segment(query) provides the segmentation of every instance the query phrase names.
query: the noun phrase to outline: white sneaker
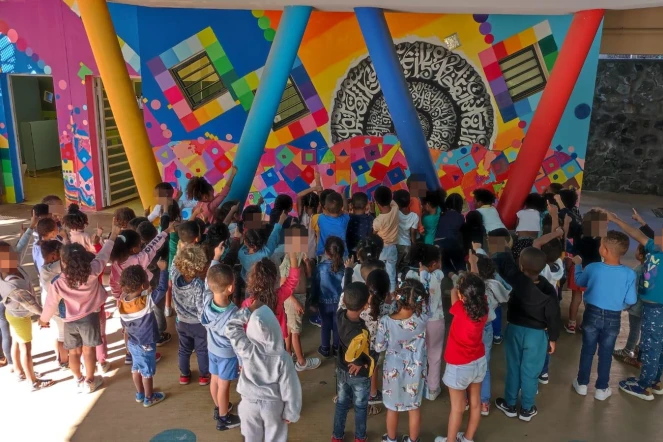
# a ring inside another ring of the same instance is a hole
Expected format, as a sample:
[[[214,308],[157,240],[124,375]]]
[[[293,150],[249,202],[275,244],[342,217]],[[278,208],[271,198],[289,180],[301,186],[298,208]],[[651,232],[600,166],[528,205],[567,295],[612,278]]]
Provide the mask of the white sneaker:
[[[607,387],[606,389],[597,389],[595,393],[595,399],[603,401],[610,397],[612,394],[611,388]]]
[[[435,390],[429,390],[427,386],[426,385],[424,392],[424,396],[427,400],[434,401],[438,398],[437,397],[441,394],[441,388],[439,388]]]
[[[587,394],[587,385],[580,385],[577,380],[578,379],[574,379],[573,384],[572,383],[574,390],[575,388],[576,393],[582,396],[586,396]]]
[[[85,381],[85,386],[83,390],[88,393],[92,393],[98,389],[103,383],[103,378],[98,376],[96,376],[90,381]]]
[[[434,442],[447,442],[448,438],[443,436],[439,436],[435,438]]]
[[[104,361],[103,363],[99,362],[98,364],[99,370],[101,373],[106,373],[110,370],[111,366],[111,363],[108,361]]]
[[[77,393],[81,393],[83,392],[83,388],[85,385],[85,379],[86,378],[82,377],[79,380],[75,380],[75,392]]]
[[[316,369],[317,368],[321,365],[321,361],[319,358],[313,357],[308,357],[310,358],[305,358],[305,364],[301,365],[297,362],[295,363],[295,367],[298,372],[299,372]]]

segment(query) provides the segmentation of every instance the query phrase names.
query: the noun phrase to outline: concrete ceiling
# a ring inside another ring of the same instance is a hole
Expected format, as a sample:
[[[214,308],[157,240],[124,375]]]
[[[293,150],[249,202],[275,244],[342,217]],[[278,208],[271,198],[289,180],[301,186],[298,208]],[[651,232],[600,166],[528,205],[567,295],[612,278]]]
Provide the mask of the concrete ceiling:
[[[287,5],[309,5],[323,11],[349,11],[358,6],[379,7],[386,10],[406,12],[439,13],[472,13],[495,14],[566,14],[581,10],[596,9],[633,9],[650,7],[663,6],[663,0],[466,0],[462,1],[442,0],[107,0],[112,2],[154,7],[221,9],[248,9],[277,10]]]

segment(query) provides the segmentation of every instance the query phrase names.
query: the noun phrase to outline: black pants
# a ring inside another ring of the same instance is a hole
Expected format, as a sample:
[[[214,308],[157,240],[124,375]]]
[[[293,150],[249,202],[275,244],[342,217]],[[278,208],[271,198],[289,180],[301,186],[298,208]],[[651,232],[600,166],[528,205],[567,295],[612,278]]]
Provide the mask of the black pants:
[[[190,375],[190,358],[193,351],[195,349],[198,362],[199,372],[199,376],[209,376],[209,363],[207,343],[207,332],[201,323],[194,324],[184,323],[178,321],[176,324],[179,340],[178,359],[180,372],[184,375]]]

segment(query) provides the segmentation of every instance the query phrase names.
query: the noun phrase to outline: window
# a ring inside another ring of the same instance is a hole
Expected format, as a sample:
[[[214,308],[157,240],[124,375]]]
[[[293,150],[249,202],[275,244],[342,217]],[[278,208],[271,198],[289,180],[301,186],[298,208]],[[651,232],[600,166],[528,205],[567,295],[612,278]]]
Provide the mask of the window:
[[[190,106],[194,110],[200,107],[206,103],[224,94],[228,90],[206,52],[201,52],[170,69],[171,73],[179,86]]]
[[[547,82],[545,73],[534,45],[526,48],[500,60],[499,65],[501,69],[513,102],[516,102],[532,95],[544,89]]]
[[[289,125],[291,123],[298,120],[309,113],[309,110],[305,103],[301,94],[295,85],[291,78],[289,78],[278,108],[276,117],[274,119],[273,130],[277,130]]]

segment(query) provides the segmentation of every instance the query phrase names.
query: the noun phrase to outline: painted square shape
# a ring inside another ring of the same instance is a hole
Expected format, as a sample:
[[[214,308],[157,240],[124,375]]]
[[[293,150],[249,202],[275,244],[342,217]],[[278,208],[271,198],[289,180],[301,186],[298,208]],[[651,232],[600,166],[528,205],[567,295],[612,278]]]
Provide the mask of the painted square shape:
[[[493,63],[487,66],[484,66],[484,72],[488,81],[492,81],[502,76],[502,72],[500,67],[498,63]]]
[[[206,47],[206,51],[209,57],[212,61],[219,59],[225,56],[226,55],[221,45],[218,41],[214,41],[210,46]]]
[[[147,62],[147,65],[153,75],[157,75],[163,72],[167,69],[161,57],[159,56],[154,58]]]
[[[229,92],[227,92],[217,99],[217,101],[220,105],[224,112],[236,106],[236,102],[235,101],[232,97]]]
[[[497,60],[495,56],[495,54],[492,47],[491,47],[479,53],[479,58],[481,62],[482,66],[486,66],[496,62]]]
[[[365,158],[369,161],[374,161],[380,158],[380,151],[378,146],[376,145],[370,145],[364,148],[364,158]]]
[[[227,170],[232,166],[232,162],[228,159],[226,155],[223,155],[214,162],[214,165],[216,169],[223,172]]]
[[[517,34],[508,38],[503,42],[506,50],[508,54],[513,54],[517,52],[523,48],[523,47]]]
[[[197,33],[197,36],[200,42],[203,47],[207,47],[217,40],[217,39],[211,27],[208,27],[204,29]]]
[[[498,60],[500,60],[509,55],[505,47],[504,42],[499,42],[493,46],[493,50],[496,58]]]
[[[248,74],[244,77],[249,87],[252,91],[257,89],[260,81],[258,76],[256,72],[255,71]]]
[[[166,70],[160,74],[155,76],[156,81],[162,91],[166,91],[172,87],[177,86],[170,72]],[[173,102],[180,101],[178,100],[174,100]]]
[[[172,48],[175,54],[180,61],[186,60],[186,59],[192,57],[190,56],[194,55],[186,41],[183,41]]]
[[[300,83],[296,83],[296,85],[303,98],[306,100],[306,99],[316,95],[316,91],[313,85],[310,81],[306,81],[308,82]]]
[[[500,113],[502,116],[503,121],[506,122],[513,120],[517,118],[517,114],[513,105],[512,105],[505,108],[500,108]]]
[[[535,33],[534,28],[530,28],[523,31],[518,34],[519,39],[523,47],[531,46],[531,45],[535,44],[538,40]]]
[[[517,157],[518,153],[518,149],[517,149],[513,147],[510,147],[503,151],[510,163],[511,163],[515,161]]]
[[[489,83],[494,96],[495,95],[500,94],[508,91],[508,88],[506,83],[503,77],[500,76]]]
[[[193,113],[191,113],[180,119],[181,122],[183,126],[187,132],[192,132],[190,131],[194,130],[200,126],[200,124]]]
[[[549,35],[549,36],[539,40],[539,47],[544,57],[547,55],[557,51],[558,47],[557,46],[553,35]]]
[[[276,160],[281,164],[285,166],[289,165],[295,157],[295,153],[287,146],[283,146],[278,152],[276,155]]]
[[[520,100],[514,104],[516,112],[519,117],[522,116],[522,117],[526,116],[532,112],[529,102],[527,99],[523,99],[521,100]]]
[[[180,100],[180,101],[172,105],[172,108],[175,113],[180,120],[186,116],[192,113],[192,111],[189,105],[186,101],[187,100]]]
[[[561,166],[557,158],[553,156],[547,158],[542,162],[542,166],[545,172],[548,174],[559,169],[560,169]]]
[[[240,78],[240,79],[234,82],[231,87],[235,93],[235,95],[239,97],[245,94],[250,93],[251,93],[251,90],[245,78]]]
[[[310,151],[303,151],[302,154],[302,164],[311,165],[316,165],[316,156],[314,152]]]
[[[313,117],[317,127],[321,127],[329,121],[329,116],[326,110],[324,108],[313,113]]]
[[[192,54],[196,54],[202,51],[203,51],[203,47],[199,40],[197,35],[194,35],[185,41],[190,50]]]
[[[369,175],[377,180],[382,181],[386,175],[388,171],[388,167],[384,165],[377,162],[375,163],[374,163]]]
[[[245,111],[249,111],[255,98],[252,92],[243,95],[239,97],[239,100],[241,105]]]
[[[84,149],[80,149],[78,153],[78,159],[83,163],[87,163],[91,158],[91,157],[88,151]]]
[[[311,113],[312,111],[312,113],[324,108],[323,104],[319,96],[317,94],[307,99],[306,100],[306,105],[308,108]]]
[[[544,59],[546,67],[549,73],[552,72],[555,63],[558,56],[558,52],[554,52],[545,56]]]
[[[214,100],[212,101],[207,103],[205,106],[206,111],[210,119],[210,120],[214,119],[219,116],[223,113],[223,108],[222,110],[221,106],[218,101]]]
[[[285,144],[293,140],[292,139],[292,138],[289,130],[285,127],[278,130],[274,132],[280,144]]]
[[[504,154],[501,154],[495,158],[491,163],[491,168],[496,175],[501,175],[508,172],[509,168],[509,162],[507,158]]]
[[[293,68],[290,75],[293,81],[298,85],[311,82],[310,78],[307,73],[302,64],[298,66]]]
[[[293,139],[296,139],[304,135],[305,133],[300,122],[296,121],[289,125],[288,128],[289,129]]]
[[[534,187],[536,192],[543,194],[549,186],[550,184],[550,180],[547,176],[535,182]]]
[[[312,115],[309,114],[297,121],[300,123],[303,130],[305,134],[311,133],[312,132],[316,130],[318,126],[317,126],[315,121]]]
[[[232,65],[226,55],[216,60],[213,60],[213,64],[221,76],[229,72],[233,69]]]
[[[476,167],[476,163],[474,159],[471,154],[468,154],[458,160],[457,165],[459,166],[463,173],[467,173],[475,169]]]
[[[400,183],[406,179],[405,173],[403,171],[400,167],[394,167],[394,168],[388,171],[387,176],[389,180],[391,185],[395,185],[399,183]]]
[[[513,103],[510,95],[509,92],[503,92],[494,96],[497,104],[500,109],[509,107]]]
[[[352,163],[352,168],[355,174],[358,176],[362,175],[366,173],[370,170],[369,165],[364,158],[360,160]]]
[[[174,49],[169,49],[160,55],[160,57],[163,62],[164,66],[168,69],[169,69],[176,65],[181,61],[177,56],[173,50]]]
[[[569,177],[573,177],[579,173],[582,172],[582,169],[576,160],[574,160],[562,166],[562,168],[563,172]]]
[[[552,34],[552,33],[549,22],[546,20],[534,26],[533,29],[536,36],[537,40],[540,40]]]
[[[79,170],[79,175],[85,182],[89,181],[92,177],[92,174],[90,170],[87,166],[85,166]]]
[[[261,174],[261,177],[267,187],[270,187],[279,182],[279,178],[276,172],[272,169],[271,169]]]
[[[0,160],[7,161],[11,160],[10,159],[10,153],[8,148],[0,148]],[[11,170],[11,167],[8,163],[9,169],[4,169],[4,168],[1,170]]]
[[[207,113],[206,110],[207,105],[205,105],[195,110],[193,113],[198,121],[200,125],[202,125],[206,123],[211,120],[211,119]]]
[[[549,178],[551,182],[558,183],[565,183],[568,179],[568,177],[561,168],[559,170],[552,172],[554,173],[549,174]]]
[[[293,162],[292,161],[289,165],[280,170],[281,175],[290,180],[291,181],[295,180],[301,173],[302,172],[300,168]]]

